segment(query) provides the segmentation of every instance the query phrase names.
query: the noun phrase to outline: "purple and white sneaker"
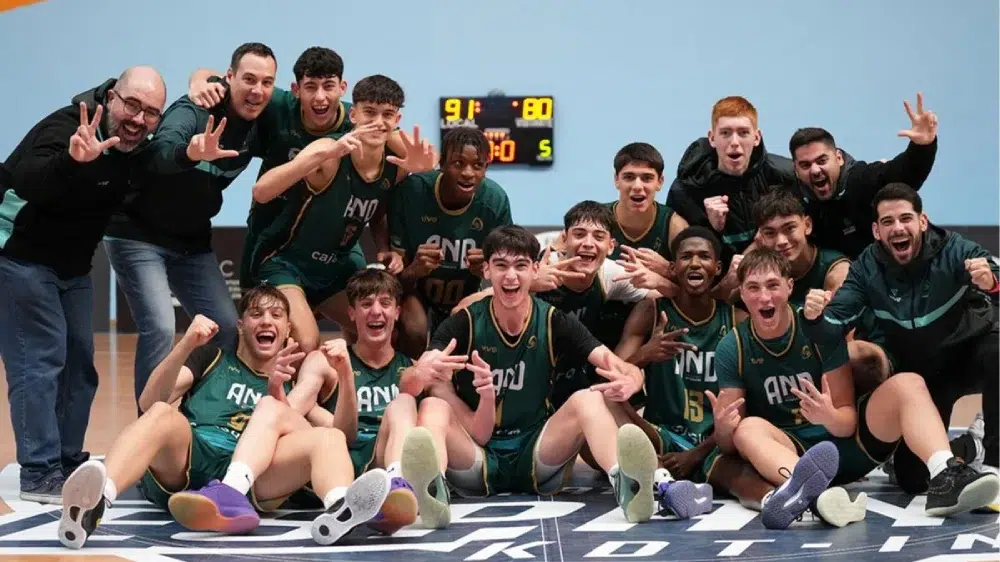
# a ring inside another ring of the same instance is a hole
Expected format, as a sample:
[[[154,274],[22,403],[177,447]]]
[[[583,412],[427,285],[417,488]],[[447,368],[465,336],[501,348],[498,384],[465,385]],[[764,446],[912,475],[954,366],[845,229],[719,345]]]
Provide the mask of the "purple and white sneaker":
[[[260,517],[246,496],[235,489],[216,480],[212,480],[204,487],[198,490],[175,493],[170,497],[168,505],[171,514],[179,524],[192,531],[211,531],[229,534],[241,534],[253,532],[260,524]]]
[[[698,484],[683,479],[683,481],[670,481],[658,483],[656,493],[661,514],[672,514],[681,519],[688,519],[711,511],[713,503],[713,488],[707,484]]]
[[[824,441],[807,450],[797,462],[789,479],[776,490],[768,495],[762,503],[761,515],[763,525],[769,529],[785,529],[794,521],[798,519],[827,488],[839,470],[839,452],[832,442]]]
[[[418,504],[416,495],[414,490],[407,480],[402,477],[396,476],[391,478],[390,490],[379,511],[372,520],[367,523],[369,527],[386,535],[392,535],[404,527],[415,523],[418,515]]]

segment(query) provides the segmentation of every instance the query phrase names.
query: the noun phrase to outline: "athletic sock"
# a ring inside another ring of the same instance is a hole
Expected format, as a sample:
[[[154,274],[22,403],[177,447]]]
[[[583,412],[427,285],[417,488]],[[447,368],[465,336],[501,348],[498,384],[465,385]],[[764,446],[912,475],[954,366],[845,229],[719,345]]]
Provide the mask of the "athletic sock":
[[[346,496],[347,487],[335,487],[327,493],[323,499],[324,509],[328,509],[338,501]]]
[[[110,478],[106,478],[105,482],[104,491],[103,493],[106,500],[112,503],[117,499],[118,490],[114,482]]]
[[[252,471],[249,466],[241,462],[232,462],[229,466],[222,483],[238,491],[244,495],[248,493],[252,487],[254,482],[254,476]]]
[[[397,461],[390,464],[387,468],[386,473],[391,477],[395,476],[400,475],[401,470],[400,466],[400,462]]]
[[[616,477],[619,471],[619,467],[616,463],[607,473],[608,477],[613,489],[617,491],[616,484]]]
[[[954,453],[950,450],[934,452],[926,462],[930,475],[931,480],[947,468],[947,461],[954,457]]]

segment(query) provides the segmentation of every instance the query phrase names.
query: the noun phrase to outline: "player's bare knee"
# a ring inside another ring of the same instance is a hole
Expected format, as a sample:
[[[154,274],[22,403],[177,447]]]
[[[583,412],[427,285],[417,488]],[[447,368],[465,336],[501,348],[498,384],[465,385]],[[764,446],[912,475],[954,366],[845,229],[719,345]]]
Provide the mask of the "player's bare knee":
[[[420,404],[418,414],[418,423],[422,426],[437,426],[446,427],[450,424],[451,416],[451,408],[449,404],[441,398],[433,397],[425,397]]]
[[[928,394],[925,379],[918,374],[910,372],[898,373],[888,379],[883,384],[893,389],[896,396],[911,396],[924,394]]]
[[[732,437],[733,441],[737,448],[742,451],[745,447],[749,446],[767,436],[769,423],[762,418],[756,417],[748,417],[741,420],[734,432]]]
[[[312,432],[310,436],[310,442],[314,443],[314,451],[336,451],[340,450],[347,451],[347,440],[345,435],[341,430],[336,428],[316,427],[312,427],[308,431]]]
[[[174,415],[182,415],[168,403],[162,401],[158,401],[153,404],[143,413],[142,417],[148,420],[157,426],[166,425]]]
[[[587,412],[592,412],[596,409],[607,408],[604,400],[604,396],[602,393],[586,389],[576,391],[572,394],[563,407],[569,407],[578,415],[586,415]]]
[[[287,407],[272,396],[267,395],[260,398],[254,408],[252,417],[268,422],[272,424],[276,422],[280,416],[283,410]]]
[[[410,419],[416,422],[417,414],[417,406],[415,398],[412,395],[401,393],[389,403],[384,412],[384,420],[388,422],[398,419]]]

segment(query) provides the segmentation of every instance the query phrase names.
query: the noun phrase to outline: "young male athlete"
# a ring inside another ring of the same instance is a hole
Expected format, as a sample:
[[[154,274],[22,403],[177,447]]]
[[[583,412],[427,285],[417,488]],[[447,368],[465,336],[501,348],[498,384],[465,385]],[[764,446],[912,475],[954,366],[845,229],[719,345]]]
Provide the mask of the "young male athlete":
[[[478,290],[481,282],[483,262],[482,244],[487,234],[497,227],[513,224],[507,194],[500,185],[486,177],[490,154],[488,140],[480,130],[470,127],[449,129],[442,141],[440,170],[411,175],[394,191],[389,204],[389,231],[393,250],[401,256],[406,265],[399,275],[408,294],[404,302],[399,342],[400,348],[412,357],[419,357],[426,348],[428,337],[462,299]]]
[[[451,348],[469,357],[467,370],[428,382],[430,395],[441,397],[451,405],[456,423],[449,435],[448,481],[465,495],[485,495],[507,491],[548,494],[556,493],[582,446],[587,443],[598,463],[608,474],[628,521],[646,521],[653,515],[653,477],[657,461],[651,444],[637,427],[628,425],[619,430],[604,400],[625,401],[641,388],[644,374],[637,368],[621,360],[593,337],[579,321],[528,293],[538,268],[539,241],[522,226],[506,226],[492,231],[484,242],[484,274],[490,281],[495,293],[450,316],[435,333],[425,357],[438,357]],[[560,409],[553,411],[550,402],[553,369],[561,358],[580,363],[587,359],[607,381],[574,394]],[[492,378],[495,392],[476,391]]]
[[[405,159],[386,151],[386,140],[400,120],[404,96],[402,88],[390,78],[379,74],[361,79],[354,89],[350,117],[357,127],[337,140],[325,137],[311,143],[291,161],[270,170],[260,177],[254,188],[256,201],[268,201],[304,179],[308,192],[298,205],[285,207],[280,218],[262,233],[259,245],[274,249],[262,258],[255,274],[256,280],[278,286],[289,298],[294,337],[308,353],[319,346],[319,330],[312,312],[316,310],[338,322],[350,340],[353,336],[353,324],[347,315],[347,301],[343,290],[349,277],[366,264],[354,258],[352,252],[365,227],[376,215],[392,189],[407,173],[427,170],[433,166],[433,150],[419,139],[419,131],[415,129],[412,144],[407,138]],[[387,228],[381,235],[388,242]]]
[[[218,325],[201,315],[195,318],[182,339],[154,371],[139,400],[144,413],[118,436],[104,462],[88,461],[71,474],[63,488],[63,510],[59,525],[59,540],[69,548],[80,548],[95,530],[105,510],[119,494],[136,482],[146,499],[173,514],[181,524],[191,529],[233,533],[251,532],[260,523],[256,508],[275,507],[309,480],[324,500],[325,513],[316,518],[311,532],[316,542],[329,544],[376,513],[388,491],[388,478],[378,474],[352,482],[344,433],[337,430],[312,428],[300,415],[267,396],[268,375],[278,363],[302,359],[292,346],[282,349],[289,333],[288,302],[276,288],[260,287],[246,292],[240,303],[239,341],[235,353],[207,344],[218,331]]]
[[[390,492],[381,513],[369,525],[387,535],[415,522],[419,510],[424,526],[443,529],[450,521],[449,495],[443,474],[447,466],[446,435],[450,418],[450,406],[440,399],[420,396],[422,387],[419,381],[450,365],[455,371],[464,368],[466,357],[457,356],[443,361],[429,360],[415,362],[392,346],[392,333],[400,314],[403,290],[397,278],[383,270],[365,269],[350,277],[345,290],[349,305],[348,312],[357,330],[359,340],[349,347],[342,339],[328,341],[306,358],[300,370],[295,389],[286,398],[297,411],[306,412],[314,425],[340,428],[347,436],[354,474],[362,474],[374,467],[385,468],[392,479]],[[320,407],[316,410],[317,396],[326,388],[331,388],[319,400]],[[412,431],[419,426],[425,430],[418,432]],[[409,483],[416,483],[416,493]]]
[[[927,465],[932,475],[926,510],[929,515],[945,516],[982,507],[992,502],[1000,488],[1000,479],[991,474],[980,474],[952,455],[944,425],[920,377],[909,373],[895,375],[871,393],[855,399],[845,341],[823,346],[809,339],[802,330],[802,320],[787,302],[792,286],[790,262],[777,252],[763,247],[749,252],[739,266],[740,290],[751,317],[723,338],[716,349],[716,363],[721,395],[708,394],[713,405],[716,439],[722,452],[738,452],[767,480],[779,487],[762,501],[762,521],[767,528],[785,528],[807,509],[831,484],[851,483],[888,458],[903,437]],[[864,518],[864,507],[855,502],[855,510],[839,510],[836,515],[850,521]]]

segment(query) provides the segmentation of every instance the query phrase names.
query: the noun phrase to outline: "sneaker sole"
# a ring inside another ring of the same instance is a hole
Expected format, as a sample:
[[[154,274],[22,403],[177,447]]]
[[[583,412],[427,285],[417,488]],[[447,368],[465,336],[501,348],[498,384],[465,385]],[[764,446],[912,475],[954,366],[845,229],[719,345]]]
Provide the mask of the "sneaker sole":
[[[418,513],[418,504],[415,494],[407,488],[399,488],[390,491],[381,507],[382,520],[369,522],[371,528],[385,535],[391,535],[404,527],[415,523]]]
[[[375,469],[367,472],[356,479],[347,490],[342,506],[336,512],[320,514],[313,522],[311,529],[312,538],[318,544],[325,546],[333,544],[355,527],[370,520],[377,514],[388,495],[390,487],[390,481],[385,471],[380,469]],[[343,521],[339,518],[345,511],[349,509],[349,517]]]
[[[451,516],[450,505],[439,500],[429,493],[429,486],[440,474],[440,462],[432,434],[426,428],[416,427],[409,431],[404,442],[401,470],[403,476],[415,490],[418,509],[422,525],[427,528],[440,529],[447,527],[450,523]]]
[[[260,518],[256,513],[231,517],[223,516],[220,512],[217,504],[208,498],[199,494],[187,492],[179,492],[172,495],[168,502],[168,509],[175,520],[182,526],[192,531],[210,531],[228,534],[243,534],[251,532],[259,526]]]
[[[957,503],[953,505],[925,509],[926,515],[945,517],[960,513],[976,510],[994,504],[1000,491],[1000,478],[993,474],[989,474],[971,483],[963,489],[959,495]]]
[[[865,520],[867,509],[867,495],[861,492],[852,503],[848,493],[843,487],[833,487],[820,494],[816,501],[816,508],[821,518],[827,523],[835,527],[841,528],[851,523]]]
[[[40,494],[29,492],[20,492],[19,497],[20,501],[32,502],[50,505],[62,505],[62,500],[60,495],[48,494]]]
[[[712,510],[712,492],[710,486],[705,494],[695,483],[688,481],[678,481],[671,484],[665,502],[667,509],[680,519],[689,519]]]
[[[657,468],[657,457],[652,444],[644,432],[634,424],[627,424],[618,429],[617,448],[618,469],[624,476],[639,483],[639,490],[624,509],[627,520],[632,523],[647,522],[655,512],[655,503],[653,481],[654,475]]]
[[[796,464],[791,477],[784,486],[773,493],[763,507],[761,517],[763,525],[769,529],[785,529],[805,511],[813,501],[825,491],[836,474],[839,467],[839,452],[831,442],[826,441],[818,444],[807,451]]]
[[[64,483],[62,493],[62,502],[63,508],[58,528],[58,536],[61,543],[68,548],[75,549],[81,549],[88,537],[86,532],[81,523],[84,513],[94,509],[103,501],[104,490],[106,479],[106,469],[100,461],[86,461],[77,468],[67,479]]]

